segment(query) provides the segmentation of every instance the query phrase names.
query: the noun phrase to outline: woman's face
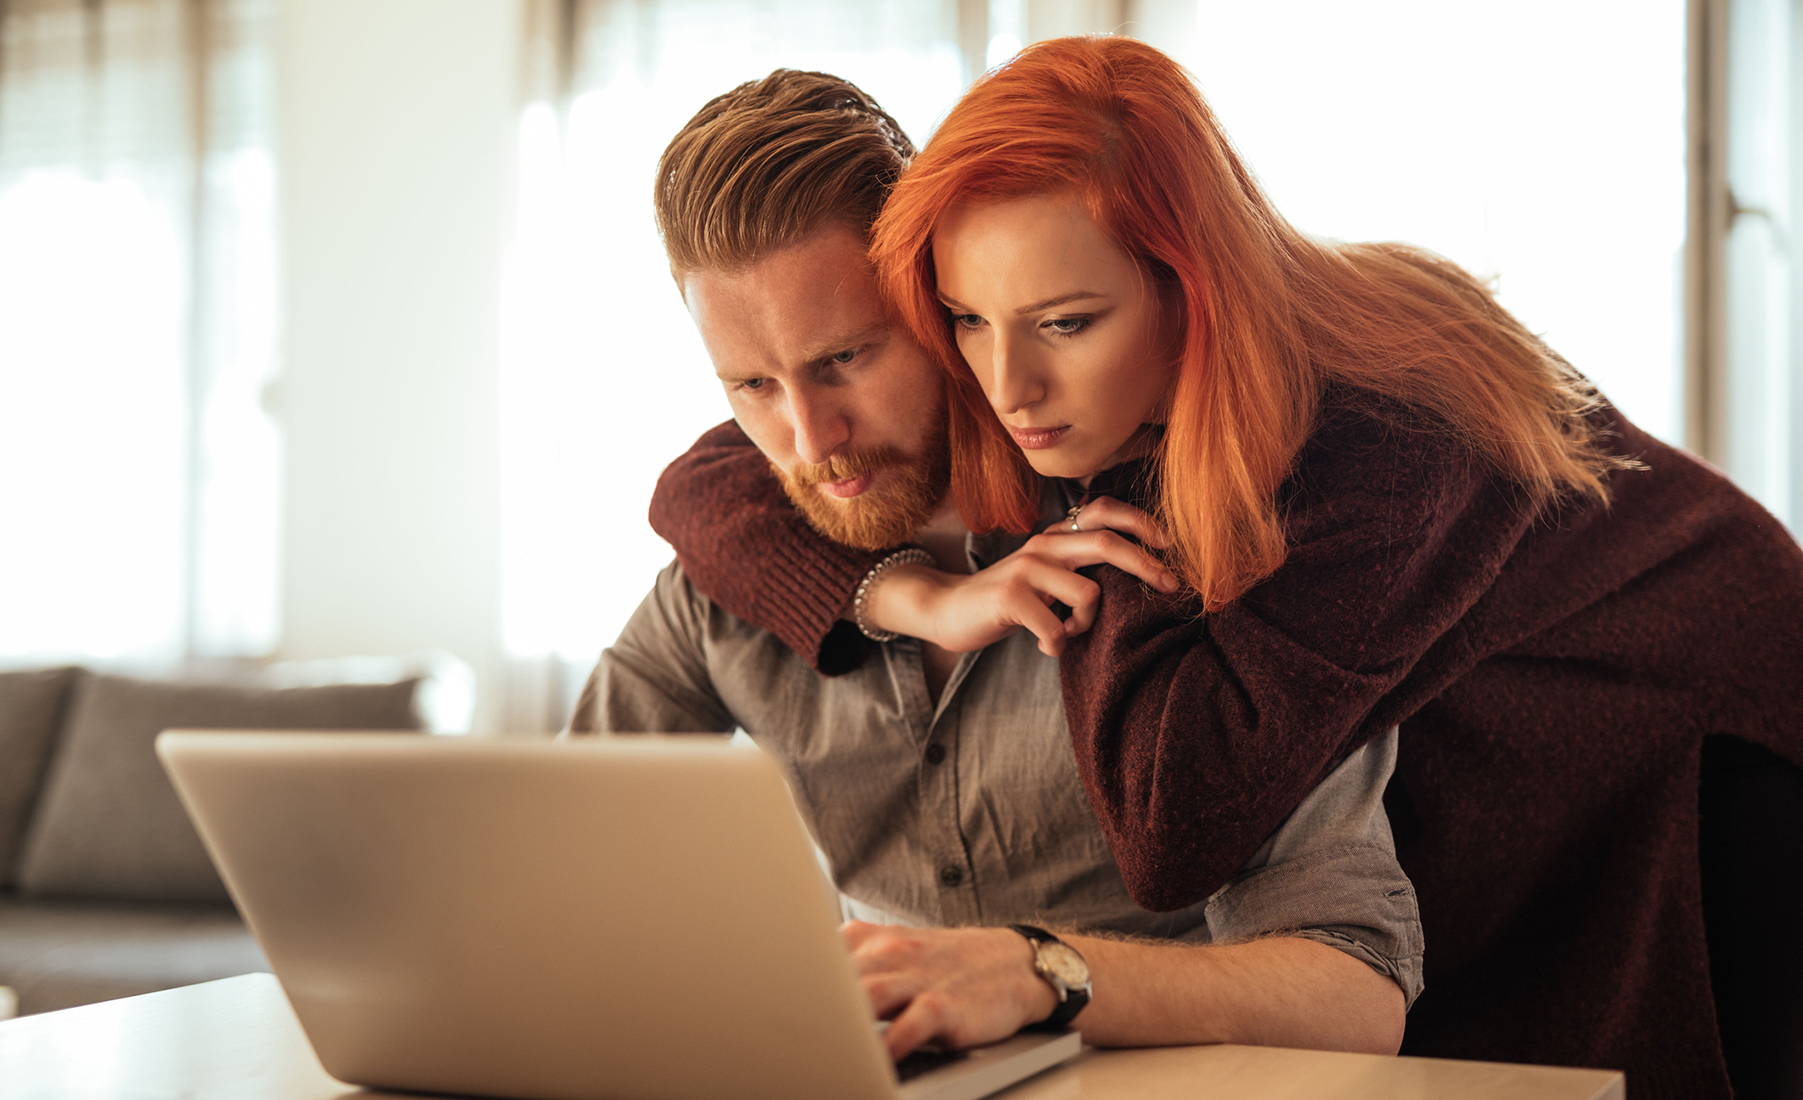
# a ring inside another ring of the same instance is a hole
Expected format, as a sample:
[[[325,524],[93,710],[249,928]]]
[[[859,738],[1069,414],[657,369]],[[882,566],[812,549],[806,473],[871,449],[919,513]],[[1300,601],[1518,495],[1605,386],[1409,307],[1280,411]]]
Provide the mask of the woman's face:
[[[1137,453],[1145,424],[1162,420],[1161,407],[1173,376],[1175,316],[1163,303],[1155,282],[1103,230],[1073,191],[1060,191],[1019,198],[955,206],[936,228],[932,246],[939,297],[952,315],[957,345],[996,413],[1036,471],[1045,476],[1085,478]]]

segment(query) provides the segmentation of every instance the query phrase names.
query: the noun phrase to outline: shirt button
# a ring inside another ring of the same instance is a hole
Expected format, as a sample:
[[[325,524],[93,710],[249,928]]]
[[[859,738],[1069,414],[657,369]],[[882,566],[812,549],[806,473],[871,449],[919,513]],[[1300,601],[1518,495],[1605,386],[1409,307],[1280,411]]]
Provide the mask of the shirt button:
[[[925,760],[930,765],[940,765],[946,757],[946,750],[942,743],[933,743],[926,749]]]
[[[956,887],[962,882],[963,872],[961,868],[947,865],[939,870],[939,880],[942,886],[949,888]]]

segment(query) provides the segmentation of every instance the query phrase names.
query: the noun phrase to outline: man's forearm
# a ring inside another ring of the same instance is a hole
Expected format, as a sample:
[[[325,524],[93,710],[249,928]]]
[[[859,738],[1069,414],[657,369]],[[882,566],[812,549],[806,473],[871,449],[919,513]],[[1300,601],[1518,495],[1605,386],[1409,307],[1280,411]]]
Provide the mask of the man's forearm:
[[[1310,939],[1276,937],[1229,945],[1176,945],[1063,934],[1088,960],[1094,987],[1092,1000],[1075,1021],[1087,1042],[1100,1046],[1146,1046],[1220,1042],[1392,1054],[1400,1047],[1405,1019],[1405,999],[1397,984],[1351,956]]]

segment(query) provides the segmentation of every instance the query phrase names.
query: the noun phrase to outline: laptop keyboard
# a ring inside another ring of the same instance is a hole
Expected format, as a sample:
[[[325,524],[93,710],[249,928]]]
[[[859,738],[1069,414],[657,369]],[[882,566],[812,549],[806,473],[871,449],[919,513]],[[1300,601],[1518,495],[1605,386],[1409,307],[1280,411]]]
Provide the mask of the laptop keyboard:
[[[895,1063],[895,1068],[899,1082],[905,1082],[926,1073],[963,1059],[968,1056],[965,1051],[917,1049]]]

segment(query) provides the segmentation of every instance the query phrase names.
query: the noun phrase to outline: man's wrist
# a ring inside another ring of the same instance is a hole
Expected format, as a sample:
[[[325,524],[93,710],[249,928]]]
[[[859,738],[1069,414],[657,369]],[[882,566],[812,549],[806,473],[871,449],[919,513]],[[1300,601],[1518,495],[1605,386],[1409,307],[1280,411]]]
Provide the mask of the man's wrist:
[[[1055,1029],[1067,1028],[1090,1001],[1092,982],[1088,962],[1077,948],[1058,936],[1038,926],[1016,923],[1007,927],[1026,941],[1032,954],[1031,966],[1035,975],[1053,996],[1054,1006],[1048,1014],[1032,1018],[1033,1024]]]
[[[1036,952],[1032,943],[1011,929],[1004,927],[995,930],[1007,939],[1005,950],[1010,960],[1010,989],[1024,1026],[1029,1026],[1045,1019],[1057,1010],[1059,1003],[1057,993],[1038,973],[1035,964]]]

